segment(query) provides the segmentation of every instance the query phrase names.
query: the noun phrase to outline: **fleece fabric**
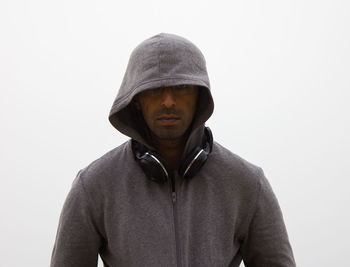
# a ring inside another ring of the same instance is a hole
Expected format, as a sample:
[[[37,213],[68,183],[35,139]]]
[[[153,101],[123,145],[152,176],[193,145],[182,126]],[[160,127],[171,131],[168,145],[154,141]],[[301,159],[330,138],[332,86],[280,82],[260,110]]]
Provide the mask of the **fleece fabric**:
[[[60,218],[59,225],[51,260],[51,267],[96,267],[99,253],[106,267],[131,267],[146,266],[163,267],[182,266],[201,267],[225,266],[238,267],[243,259],[246,267],[284,267],[295,266],[293,255],[278,202],[261,168],[254,165],[234,154],[216,142],[205,164],[191,180],[181,178],[175,170],[173,174],[175,187],[174,193],[170,179],[164,184],[156,183],[147,178],[135,158],[129,140],[104,155],[79,172],[66,199]],[[124,134],[153,150],[149,130],[138,111],[134,108],[132,100],[135,95],[145,90],[166,86],[185,84],[197,85],[200,89],[196,113],[184,151],[183,158],[201,143],[205,123],[212,114],[214,106],[204,57],[198,48],[182,37],[170,34],[159,34],[141,43],[132,53],[121,87],[110,112],[109,119],[113,126]]]

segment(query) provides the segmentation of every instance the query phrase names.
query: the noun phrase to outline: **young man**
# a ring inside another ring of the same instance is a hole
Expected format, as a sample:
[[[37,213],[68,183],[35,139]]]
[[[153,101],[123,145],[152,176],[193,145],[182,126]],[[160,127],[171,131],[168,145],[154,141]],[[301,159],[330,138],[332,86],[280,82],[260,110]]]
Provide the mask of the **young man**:
[[[179,36],[168,34],[160,34],[141,43],[132,53],[121,87],[112,107],[109,118],[113,126],[131,139],[98,159],[79,172],[65,203],[61,216],[55,245],[52,256],[51,267],[90,267],[97,265],[97,257],[99,253],[106,267],[165,266],[239,266],[242,259],[247,267],[251,266],[286,267],[295,265],[291,248],[279,206],[270,186],[261,169],[244,160],[213,141],[211,132],[204,124],[212,114],[214,106],[203,54],[190,42]]]

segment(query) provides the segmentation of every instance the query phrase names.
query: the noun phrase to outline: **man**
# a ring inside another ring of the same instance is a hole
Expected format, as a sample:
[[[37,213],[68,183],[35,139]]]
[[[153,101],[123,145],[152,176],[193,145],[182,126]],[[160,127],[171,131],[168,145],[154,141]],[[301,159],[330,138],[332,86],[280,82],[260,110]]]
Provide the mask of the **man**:
[[[279,205],[261,169],[251,164],[214,142],[210,130],[203,125],[212,114],[214,106],[203,54],[190,42],[179,36],[168,34],[159,34],[141,43],[132,53],[121,87],[110,112],[109,119],[113,126],[131,139],[98,159],[79,172],[65,203],[61,216],[51,262],[51,267],[90,267],[97,265],[97,255],[101,256],[105,266],[115,267],[120,266],[134,267],[141,266],[193,266],[239,266],[243,258],[246,267],[254,266],[283,267],[295,265]]]

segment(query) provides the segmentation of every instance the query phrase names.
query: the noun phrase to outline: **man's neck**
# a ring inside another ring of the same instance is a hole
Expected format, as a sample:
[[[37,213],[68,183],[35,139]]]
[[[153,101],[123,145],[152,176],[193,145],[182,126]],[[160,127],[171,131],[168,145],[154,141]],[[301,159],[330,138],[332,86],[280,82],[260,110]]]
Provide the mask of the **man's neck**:
[[[185,138],[179,138],[181,139],[169,140],[158,140],[160,139],[155,140],[155,147],[158,153],[164,158],[171,168],[173,170],[175,170],[179,168],[181,158],[184,148],[186,140]]]

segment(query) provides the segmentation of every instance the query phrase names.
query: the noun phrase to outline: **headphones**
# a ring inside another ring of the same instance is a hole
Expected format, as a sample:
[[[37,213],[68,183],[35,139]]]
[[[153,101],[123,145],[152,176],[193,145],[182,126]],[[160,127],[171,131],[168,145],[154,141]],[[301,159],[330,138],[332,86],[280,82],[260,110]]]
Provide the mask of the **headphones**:
[[[136,159],[144,172],[149,179],[158,183],[165,183],[171,174],[170,168],[165,160],[156,152],[147,150],[147,148],[135,140],[132,140],[132,150]],[[212,150],[213,143],[213,139],[211,131],[208,127],[205,127],[204,132],[202,143],[202,146],[194,148],[192,152],[181,162],[178,172],[180,176],[186,179],[190,179],[199,171],[206,161],[209,155]]]

